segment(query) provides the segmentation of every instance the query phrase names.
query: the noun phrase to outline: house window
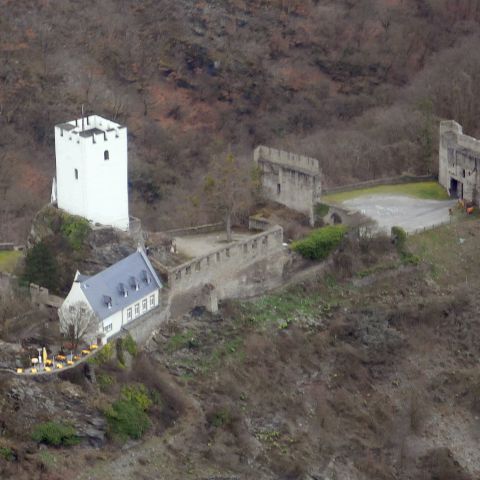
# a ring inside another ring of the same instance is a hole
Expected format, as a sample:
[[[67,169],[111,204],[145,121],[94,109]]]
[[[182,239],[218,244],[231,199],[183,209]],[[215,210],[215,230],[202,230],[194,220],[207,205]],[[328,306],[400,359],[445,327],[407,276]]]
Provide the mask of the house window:
[[[127,320],[131,320],[132,318],[132,309],[131,307],[127,309]]]
[[[140,305],[141,304],[137,303],[134,308],[135,308],[135,316],[139,315],[140,313]]]
[[[156,306],[155,305],[155,295],[151,295],[150,298],[150,307]]]
[[[104,332],[107,332],[105,333],[112,331],[113,327],[111,322],[110,324],[109,324],[105,326],[104,327]]]
[[[142,302],[142,311],[146,311],[148,306],[147,303],[147,299],[143,299]]]
[[[104,159],[105,161],[109,160],[109,152],[110,151],[106,150],[104,152]]]
[[[78,169],[74,169],[74,171],[75,179],[78,180]]]

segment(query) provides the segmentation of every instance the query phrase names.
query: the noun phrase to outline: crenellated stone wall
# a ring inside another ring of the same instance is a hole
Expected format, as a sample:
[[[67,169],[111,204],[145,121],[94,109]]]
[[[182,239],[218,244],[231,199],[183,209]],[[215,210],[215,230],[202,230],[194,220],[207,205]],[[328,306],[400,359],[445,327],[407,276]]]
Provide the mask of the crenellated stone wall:
[[[320,200],[321,192],[321,172],[319,163],[317,159],[279,150],[264,146],[259,146],[254,151],[254,162],[261,171],[263,192],[267,198],[307,215],[312,226],[314,225],[314,205]]]
[[[237,276],[238,271],[247,266],[265,259],[271,254],[283,249],[283,229],[278,225],[268,230],[242,241],[219,248],[205,255],[197,257],[190,261],[169,270],[168,277],[168,284],[172,291],[180,291],[212,283],[220,294],[223,298],[222,292],[226,289],[226,283]]]
[[[454,121],[450,120],[440,122],[439,168],[439,183],[446,188],[450,196],[478,204],[479,202],[480,160],[480,141],[463,133],[463,129],[461,125]]]

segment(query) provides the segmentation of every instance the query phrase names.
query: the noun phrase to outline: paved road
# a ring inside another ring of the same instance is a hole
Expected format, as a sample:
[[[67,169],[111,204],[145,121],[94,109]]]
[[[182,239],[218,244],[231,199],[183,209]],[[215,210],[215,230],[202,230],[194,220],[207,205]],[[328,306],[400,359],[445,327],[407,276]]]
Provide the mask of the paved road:
[[[456,200],[441,201],[433,200],[425,200],[399,195],[365,195],[343,202],[342,206],[352,211],[358,211],[374,220],[378,223],[379,229],[389,232],[392,226],[399,226],[403,228],[408,232],[413,232],[416,230],[447,222],[449,221],[449,209],[456,204]]]

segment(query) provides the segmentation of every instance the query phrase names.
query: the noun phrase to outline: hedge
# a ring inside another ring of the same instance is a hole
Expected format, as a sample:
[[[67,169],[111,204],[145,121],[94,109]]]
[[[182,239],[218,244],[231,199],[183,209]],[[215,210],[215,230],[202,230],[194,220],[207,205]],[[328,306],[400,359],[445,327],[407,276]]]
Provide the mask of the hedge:
[[[292,243],[291,248],[302,255],[303,257],[314,260],[324,260],[334,249],[338,247],[347,232],[347,228],[343,225],[331,225],[313,231],[310,235],[303,239]]]

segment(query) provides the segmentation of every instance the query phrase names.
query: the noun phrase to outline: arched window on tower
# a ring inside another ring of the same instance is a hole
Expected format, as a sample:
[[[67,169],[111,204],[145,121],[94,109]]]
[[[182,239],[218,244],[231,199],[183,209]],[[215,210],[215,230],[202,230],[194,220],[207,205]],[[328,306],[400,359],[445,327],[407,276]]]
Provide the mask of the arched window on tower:
[[[106,150],[104,152],[104,160],[106,160],[104,161],[109,160],[109,152],[110,151]]]

